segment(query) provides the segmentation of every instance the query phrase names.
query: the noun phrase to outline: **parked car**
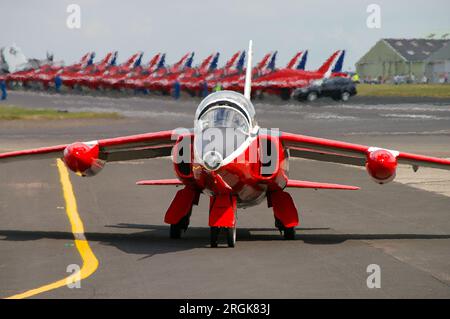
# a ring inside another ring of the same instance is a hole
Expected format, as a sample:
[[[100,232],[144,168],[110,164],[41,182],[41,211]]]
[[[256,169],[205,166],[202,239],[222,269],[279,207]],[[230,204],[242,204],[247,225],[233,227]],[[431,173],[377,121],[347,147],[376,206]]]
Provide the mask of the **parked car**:
[[[300,101],[304,101],[305,100],[310,102],[314,101],[320,97],[330,97],[335,100],[339,100],[345,102],[349,100],[351,96],[356,95],[357,91],[356,88],[356,84],[352,80],[348,78],[338,77],[334,77],[326,79],[319,81],[314,81],[311,85],[301,88],[294,90],[292,97]]]

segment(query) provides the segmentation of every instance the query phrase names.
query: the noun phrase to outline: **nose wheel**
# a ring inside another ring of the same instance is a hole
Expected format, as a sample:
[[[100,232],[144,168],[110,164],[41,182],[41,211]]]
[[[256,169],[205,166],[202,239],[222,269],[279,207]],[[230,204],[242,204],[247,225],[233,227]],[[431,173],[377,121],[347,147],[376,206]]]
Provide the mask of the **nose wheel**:
[[[210,230],[210,242],[211,248],[217,248],[218,246],[219,239],[219,235],[222,229],[226,231],[226,235],[227,243],[228,247],[232,248],[235,247],[236,241],[236,227],[223,228],[217,227],[211,227]]]

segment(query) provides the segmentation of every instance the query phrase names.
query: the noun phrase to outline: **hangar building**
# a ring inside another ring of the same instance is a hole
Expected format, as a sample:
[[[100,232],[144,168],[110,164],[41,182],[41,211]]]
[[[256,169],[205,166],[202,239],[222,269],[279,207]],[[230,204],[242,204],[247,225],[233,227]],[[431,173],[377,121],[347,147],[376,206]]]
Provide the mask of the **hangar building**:
[[[382,79],[388,81],[393,79],[395,75],[402,76],[414,77],[417,81],[423,78],[424,74],[430,82],[438,82],[449,75],[450,69],[450,40],[446,39],[400,39],[386,38],[378,41],[356,64],[356,70],[361,79]]]

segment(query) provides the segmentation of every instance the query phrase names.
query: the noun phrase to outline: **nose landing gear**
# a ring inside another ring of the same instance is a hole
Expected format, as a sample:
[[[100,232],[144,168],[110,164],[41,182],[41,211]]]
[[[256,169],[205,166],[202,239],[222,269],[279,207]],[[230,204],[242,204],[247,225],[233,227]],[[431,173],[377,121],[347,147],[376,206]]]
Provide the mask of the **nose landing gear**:
[[[228,247],[235,247],[236,241],[236,221],[237,201],[236,197],[230,194],[218,194],[210,198],[210,214],[209,218],[210,232],[210,243],[212,248],[218,247],[218,243],[219,235],[222,230],[226,231],[226,235]]]

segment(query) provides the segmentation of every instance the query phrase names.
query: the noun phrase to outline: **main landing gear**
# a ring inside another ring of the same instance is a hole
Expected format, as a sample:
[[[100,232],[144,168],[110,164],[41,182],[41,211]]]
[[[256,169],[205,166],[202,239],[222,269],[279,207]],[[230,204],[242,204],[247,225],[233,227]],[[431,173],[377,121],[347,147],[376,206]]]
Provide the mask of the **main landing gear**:
[[[282,223],[278,218],[275,218],[275,226],[283,235],[284,239],[289,240],[295,240],[296,232],[295,227],[285,227]]]
[[[226,233],[226,235],[228,247],[235,247],[236,241],[236,227],[210,227],[210,242],[211,248],[217,248],[218,246],[218,241],[221,230],[224,230]]]
[[[190,221],[190,217],[192,212],[192,208],[189,213],[185,216],[176,224],[171,224],[170,227],[170,238],[173,239],[180,239],[183,232],[186,232],[188,228]]]

